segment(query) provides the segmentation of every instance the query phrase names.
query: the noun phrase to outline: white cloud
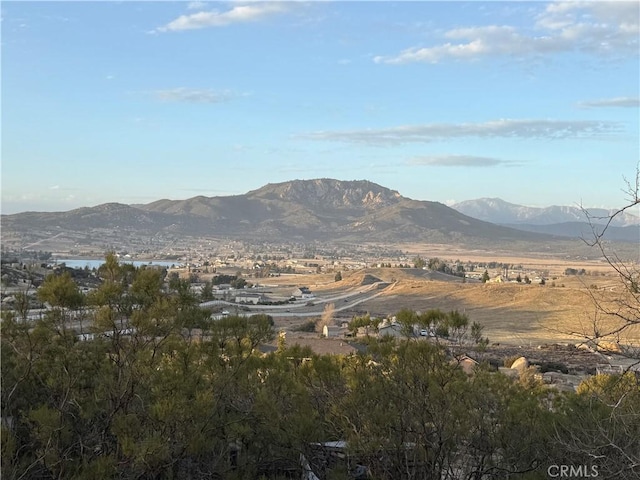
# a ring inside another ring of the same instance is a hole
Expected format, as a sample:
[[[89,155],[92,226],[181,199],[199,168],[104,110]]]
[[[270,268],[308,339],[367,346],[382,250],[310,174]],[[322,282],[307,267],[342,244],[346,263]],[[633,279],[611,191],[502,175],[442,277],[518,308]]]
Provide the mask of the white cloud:
[[[403,51],[398,55],[393,57],[376,56],[373,60],[377,63],[400,64],[418,62],[437,63],[444,59],[472,60],[486,56],[503,55],[527,55],[539,51],[548,51],[556,47],[546,37],[534,38],[527,38],[518,33],[515,28],[508,26],[488,26],[484,27],[461,28],[448,31],[444,36],[451,39],[471,39],[466,43],[447,43],[433,47],[421,48],[410,48]]]
[[[188,3],[187,8],[189,10],[201,10],[207,7],[208,3],[201,1],[192,1]]]
[[[455,41],[432,46],[408,48],[396,55],[374,57],[375,63],[400,64],[416,62],[437,63],[448,59],[459,60],[474,60],[487,57],[506,56],[522,59],[553,53],[568,52],[578,52],[612,57],[637,56],[638,50],[640,4],[636,2],[594,2],[564,1],[550,4],[536,18],[532,29],[525,31],[512,26],[504,25],[475,26],[464,28],[457,28],[445,32],[444,38]]]
[[[514,165],[514,162],[502,160],[496,158],[465,155],[437,155],[433,156],[420,156],[411,158],[408,163],[409,165],[432,166],[459,167],[488,167],[502,165]]]
[[[238,96],[238,95],[228,90],[222,91],[215,91],[208,89],[193,89],[182,87],[177,88],[157,90],[151,93],[161,101],[172,102],[197,103],[221,103]]]
[[[620,107],[629,108],[640,107],[640,97],[615,97],[613,98],[602,99],[580,102],[578,105],[581,107],[593,108],[596,107]]]
[[[155,31],[160,32],[170,32],[199,29],[211,27],[220,27],[229,25],[235,23],[242,23],[258,21],[273,15],[286,12],[289,8],[287,4],[270,2],[256,4],[235,6],[229,10],[221,12],[215,10],[204,12],[199,12],[187,15],[183,15],[170,22],[165,26],[157,28]]]
[[[438,123],[392,127],[379,129],[373,129],[338,131],[320,131],[302,135],[301,138],[315,140],[336,141],[352,143],[363,143],[375,145],[387,145],[417,142],[425,143],[466,137],[487,138],[560,139],[578,138],[583,139],[607,137],[621,132],[620,124],[613,122],[595,121],[527,120],[502,119],[480,123],[468,123],[454,124]]]

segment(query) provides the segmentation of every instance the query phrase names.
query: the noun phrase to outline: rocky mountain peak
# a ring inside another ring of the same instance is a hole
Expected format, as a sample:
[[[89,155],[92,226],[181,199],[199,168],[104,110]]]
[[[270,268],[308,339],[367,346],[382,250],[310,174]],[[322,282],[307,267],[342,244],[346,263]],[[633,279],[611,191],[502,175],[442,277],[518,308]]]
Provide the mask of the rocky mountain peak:
[[[348,181],[343,181],[332,179],[323,178],[311,180],[296,180],[275,184],[269,184],[257,190],[248,193],[248,196],[274,200],[291,201],[304,205],[321,206],[336,208],[364,208],[369,209],[383,207],[397,203],[403,199],[399,193],[366,180]]]

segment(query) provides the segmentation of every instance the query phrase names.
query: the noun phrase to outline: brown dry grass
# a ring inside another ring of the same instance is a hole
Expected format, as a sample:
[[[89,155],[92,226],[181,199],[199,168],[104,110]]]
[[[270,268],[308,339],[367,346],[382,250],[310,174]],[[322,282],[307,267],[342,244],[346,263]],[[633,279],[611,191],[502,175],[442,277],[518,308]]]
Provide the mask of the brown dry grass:
[[[297,277],[299,284],[307,284],[319,296],[331,295],[348,291],[360,286],[365,275],[371,275],[387,282],[395,281],[395,285],[378,298],[358,305],[357,310],[370,312],[374,316],[393,315],[404,307],[419,311],[438,308],[446,311],[457,310],[466,313],[472,321],[476,321],[485,326],[484,334],[493,342],[522,345],[537,345],[545,343],[575,343],[583,341],[587,335],[593,335],[594,320],[598,320],[598,328],[603,331],[615,323],[598,316],[591,295],[602,296],[607,303],[613,301],[620,290],[610,288],[618,283],[614,276],[561,276],[556,278],[554,288],[550,281],[544,286],[533,284],[462,283],[461,279],[453,278],[449,281],[433,280],[429,272],[412,269],[392,269],[384,268],[363,270],[345,274],[342,281],[313,282],[321,276]],[[619,339],[624,343],[640,344],[640,328],[628,330],[626,337]],[[282,327],[291,327],[309,319],[282,319]],[[336,316],[348,320],[355,312],[342,312]]]
[[[347,319],[357,311],[367,311],[376,316],[392,315],[404,307],[422,311],[429,309],[458,310],[467,314],[471,321],[477,321],[486,327],[484,333],[493,342],[522,345],[560,342],[575,343],[582,341],[588,335],[593,335],[595,324],[602,331],[615,324],[611,320],[598,315],[591,296],[598,295],[606,302],[613,302],[620,291],[618,279],[607,264],[601,260],[589,260],[572,255],[560,257],[543,253],[519,254],[457,248],[447,245],[402,245],[401,250],[421,255],[425,258],[438,257],[451,260],[497,262],[513,265],[522,265],[525,271],[547,271],[547,285],[461,283],[461,279],[451,278],[447,282],[427,271],[414,269],[376,268],[342,273],[343,281],[334,282],[334,273],[273,277],[256,281],[280,286],[282,293],[291,287],[306,285],[320,297],[345,292],[360,286],[365,274],[396,285],[378,298],[359,305],[356,310],[339,314],[340,318]],[[627,331],[621,342],[640,345],[640,327]],[[289,328],[309,319],[288,318],[279,320],[282,327]],[[584,269],[591,274],[579,276],[564,276],[566,268]]]
[[[295,332],[290,332],[286,334],[285,345],[289,347],[296,345],[303,347],[309,347],[315,353],[320,355],[331,354],[348,355],[356,352],[356,349],[343,340],[334,338],[319,338],[317,334],[313,335],[307,334],[302,334]],[[268,345],[277,346],[277,342],[272,342]]]
[[[476,321],[485,326],[485,333],[492,341],[514,344],[537,344],[555,342],[580,342],[594,333],[594,319],[598,322],[597,327],[601,332],[616,325],[614,321],[598,315],[591,297],[594,293],[610,304],[620,292],[609,288],[616,280],[612,277],[566,277],[556,279],[557,284],[565,287],[545,285],[507,283],[503,284],[446,282],[415,278],[408,271],[396,274],[398,282],[387,293],[361,306],[374,315],[390,315],[404,307],[419,311],[437,308],[444,310],[456,310],[466,313],[472,321]],[[630,329],[619,340],[623,343],[640,344],[640,328]],[[596,291],[588,285],[599,285]]]

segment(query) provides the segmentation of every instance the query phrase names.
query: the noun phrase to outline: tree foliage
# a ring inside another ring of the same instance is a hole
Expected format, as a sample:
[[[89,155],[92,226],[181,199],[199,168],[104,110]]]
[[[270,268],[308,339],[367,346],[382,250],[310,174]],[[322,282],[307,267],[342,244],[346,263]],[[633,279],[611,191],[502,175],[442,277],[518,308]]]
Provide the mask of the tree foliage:
[[[49,279],[42,294],[58,308],[86,310],[93,339],[83,341],[75,325],[77,317],[68,315],[66,329],[46,317],[30,325],[10,314],[3,317],[1,342],[2,478],[236,479],[301,478],[301,454],[321,478],[340,478],[359,464],[375,479],[458,479],[545,478],[549,462],[596,462],[604,478],[637,478],[640,395],[636,376],[594,377],[575,393],[551,393],[537,383],[523,384],[481,366],[469,377],[441,343],[371,338],[367,352],[349,356],[316,355],[309,349],[281,342],[277,352],[262,355],[260,346],[274,339],[273,320],[268,315],[230,316],[215,321],[202,314],[186,280],[164,281],[162,271],[129,268],[113,262],[101,270],[102,286],[78,302],[72,279]],[[469,320],[463,313],[431,310],[419,314],[405,308],[396,316],[401,325],[441,326],[455,339],[468,330]],[[335,462],[319,449],[326,441],[346,440],[347,449]],[[352,319],[352,329],[377,329],[380,321],[365,315]],[[471,323],[471,337],[481,339],[482,329]]]
[[[413,262],[414,268],[423,269],[427,264],[427,263],[422,257],[418,255],[413,260]]]
[[[485,270],[482,275],[481,277],[481,281],[484,283],[485,283],[490,280],[490,278],[489,274],[487,270]]]

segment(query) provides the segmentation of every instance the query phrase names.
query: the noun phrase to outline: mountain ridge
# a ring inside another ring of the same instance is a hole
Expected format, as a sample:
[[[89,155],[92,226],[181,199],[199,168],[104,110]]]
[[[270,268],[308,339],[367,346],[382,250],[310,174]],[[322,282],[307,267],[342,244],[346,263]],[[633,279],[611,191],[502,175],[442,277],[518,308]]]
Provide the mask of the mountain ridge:
[[[240,195],[208,197],[198,196],[183,200],[160,200],[146,204],[129,205],[110,203],[63,212],[2,215],[2,230],[26,233],[32,229],[53,229],[76,232],[98,228],[127,232],[138,232],[150,235],[166,232],[189,236],[213,235],[244,238],[267,238],[271,240],[373,242],[415,242],[434,243],[539,241],[553,239],[548,235],[525,232],[480,221],[465,215],[441,203],[409,199],[398,192],[366,180],[345,181],[325,178],[310,180],[295,180],[267,185]]]
[[[589,219],[584,212],[588,212],[592,223],[603,224],[617,211],[613,209],[591,208],[583,209],[579,207],[554,205],[546,207],[532,207],[511,203],[496,197],[486,197],[477,199],[464,201],[451,205],[451,207],[464,214],[481,220],[502,225],[515,225],[519,224],[538,225],[546,225],[575,222],[588,223]],[[611,226],[622,227],[635,226],[640,225],[640,217],[627,212],[624,212],[615,216],[611,222]]]

